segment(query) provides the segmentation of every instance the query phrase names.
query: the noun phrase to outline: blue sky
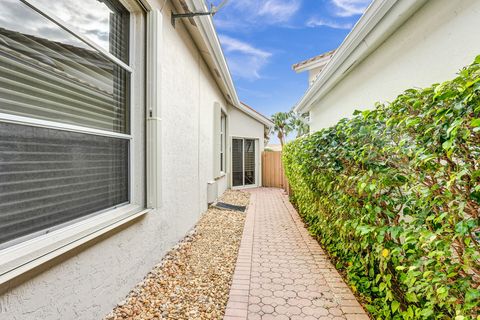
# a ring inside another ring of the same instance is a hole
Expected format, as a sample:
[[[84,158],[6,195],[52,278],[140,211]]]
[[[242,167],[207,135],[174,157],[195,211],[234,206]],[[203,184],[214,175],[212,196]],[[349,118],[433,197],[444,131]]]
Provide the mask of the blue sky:
[[[371,0],[231,0],[228,4],[220,10],[214,18],[214,22],[236,86],[238,94],[241,100],[267,116],[279,111],[289,111],[304,93],[308,86],[307,73],[295,74],[291,65],[338,47],[369,4]],[[215,5],[221,1],[215,0]]]

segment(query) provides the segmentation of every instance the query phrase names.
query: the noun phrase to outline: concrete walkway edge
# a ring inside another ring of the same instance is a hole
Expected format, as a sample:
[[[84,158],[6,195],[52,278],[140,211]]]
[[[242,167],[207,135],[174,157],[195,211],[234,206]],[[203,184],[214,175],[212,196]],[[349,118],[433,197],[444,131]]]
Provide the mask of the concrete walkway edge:
[[[254,221],[256,206],[256,194],[252,193],[250,198],[250,202],[247,209],[244,229],[237,259],[236,266],[232,280],[231,288],[225,314],[224,320],[234,320],[247,319],[251,273],[252,259],[253,243]]]

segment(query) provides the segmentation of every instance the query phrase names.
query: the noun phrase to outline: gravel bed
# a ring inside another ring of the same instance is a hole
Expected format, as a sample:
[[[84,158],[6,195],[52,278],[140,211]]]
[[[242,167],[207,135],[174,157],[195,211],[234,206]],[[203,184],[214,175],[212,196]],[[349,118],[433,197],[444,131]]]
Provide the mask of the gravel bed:
[[[202,217],[192,232],[188,235],[166,255],[160,264],[154,267],[152,271],[132,290],[124,301],[120,302],[110,314],[106,316],[104,320],[176,319],[222,319],[226,308],[232,276],[234,271],[245,220],[245,213],[210,208]],[[249,194],[241,191],[233,191],[229,190],[221,197],[221,201],[237,205],[247,205],[249,201]]]

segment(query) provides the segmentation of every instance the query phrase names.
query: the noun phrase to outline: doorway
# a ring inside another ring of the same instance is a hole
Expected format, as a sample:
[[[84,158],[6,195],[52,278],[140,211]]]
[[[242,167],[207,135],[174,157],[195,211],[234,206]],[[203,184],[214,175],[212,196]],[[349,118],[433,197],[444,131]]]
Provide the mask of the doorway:
[[[256,159],[256,139],[232,138],[232,187],[241,187],[256,186],[257,182],[256,169],[257,160]]]

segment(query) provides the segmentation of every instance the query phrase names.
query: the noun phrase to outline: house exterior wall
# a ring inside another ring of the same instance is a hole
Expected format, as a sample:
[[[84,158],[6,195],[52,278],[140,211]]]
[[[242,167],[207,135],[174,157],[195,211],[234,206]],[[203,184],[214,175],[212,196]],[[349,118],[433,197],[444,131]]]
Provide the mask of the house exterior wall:
[[[264,125],[231,105],[228,108],[229,121],[228,136],[229,150],[231,150],[231,139],[235,137],[242,138],[258,139],[257,164],[257,170],[258,186],[262,186],[262,177],[261,170],[262,166],[261,159],[262,159],[261,155],[264,150]],[[231,151],[228,154],[228,168],[231,168]],[[231,175],[229,175],[229,186],[231,186]]]
[[[480,54],[480,42],[475,40],[480,38],[480,28],[476,27],[480,19],[480,2],[475,0],[450,1],[446,0],[429,1],[392,34],[385,42],[363,61],[355,67],[331,90],[322,98],[315,103],[310,113],[312,131],[331,126],[344,117],[348,117],[356,110],[373,108],[376,101],[390,101],[408,88],[429,86],[433,83],[441,82],[451,79],[463,67],[471,63],[476,55]]]
[[[323,67],[316,67],[318,68],[314,68],[310,70],[309,71],[309,77],[308,82],[309,80],[309,86],[311,86],[316,79],[318,75],[321,71]]]
[[[216,101],[225,107],[225,100],[182,22],[178,21],[175,30],[170,23],[171,7],[162,0],[151,0],[152,7],[163,8],[161,53],[160,106],[161,140],[153,142],[160,144],[162,152],[158,163],[161,173],[161,196],[160,207],[151,211],[146,215],[94,240],[7,283],[0,286],[0,319],[16,320],[43,319],[82,320],[101,319],[119,302],[123,300],[128,293],[162,258],[167,251],[192,228],[200,216],[207,208],[207,182],[213,180],[212,151],[213,137],[213,106]],[[219,195],[227,188],[227,176],[219,179]]]

